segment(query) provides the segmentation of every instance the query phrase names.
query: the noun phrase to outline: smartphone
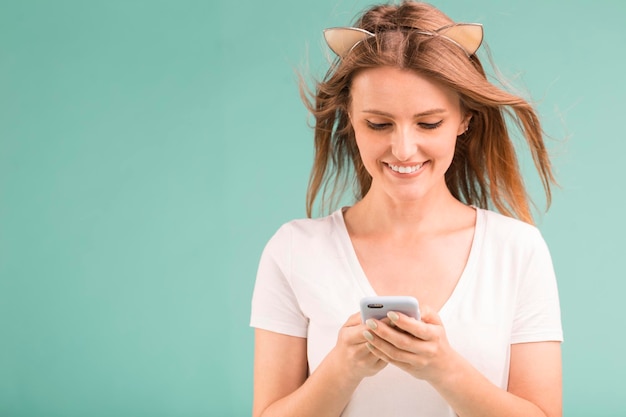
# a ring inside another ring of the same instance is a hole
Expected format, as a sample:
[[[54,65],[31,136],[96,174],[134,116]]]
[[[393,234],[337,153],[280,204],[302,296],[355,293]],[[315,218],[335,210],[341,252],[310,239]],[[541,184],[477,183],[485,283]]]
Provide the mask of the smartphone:
[[[361,298],[360,306],[362,321],[365,322],[368,318],[381,319],[387,317],[387,313],[390,311],[400,312],[415,319],[420,320],[419,303],[414,297],[408,296],[373,296]]]

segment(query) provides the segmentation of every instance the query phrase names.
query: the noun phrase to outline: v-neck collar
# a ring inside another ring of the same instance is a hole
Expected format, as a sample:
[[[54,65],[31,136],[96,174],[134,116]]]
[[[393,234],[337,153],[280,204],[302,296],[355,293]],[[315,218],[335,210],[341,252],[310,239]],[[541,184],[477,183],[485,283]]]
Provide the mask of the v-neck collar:
[[[444,316],[449,309],[456,303],[458,298],[463,296],[465,289],[474,276],[473,272],[480,252],[486,227],[486,214],[484,210],[480,208],[472,206],[476,211],[476,219],[473,237],[469,255],[460,277],[456,284],[454,289],[439,311],[439,316]],[[362,292],[362,296],[373,296],[378,295],[369,281],[360,263],[348,232],[343,213],[349,207],[344,207],[335,211],[332,215],[341,249],[344,253],[345,258],[348,264],[355,282]]]

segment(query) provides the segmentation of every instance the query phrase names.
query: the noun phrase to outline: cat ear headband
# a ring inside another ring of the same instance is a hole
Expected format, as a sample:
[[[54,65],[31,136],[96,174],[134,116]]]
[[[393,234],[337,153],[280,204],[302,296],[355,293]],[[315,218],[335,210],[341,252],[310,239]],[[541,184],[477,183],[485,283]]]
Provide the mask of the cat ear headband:
[[[440,36],[452,42],[464,50],[468,57],[474,54],[481,44],[483,39],[483,28],[482,24],[472,23],[457,23],[445,26],[432,32],[417,30],[417,33],[430,36]],[[363,29],[351,27],[336,27],[324,30],[324,37],[331,50],[340,57],[343,58],[362,41],[371,37],[375,37],[375,34]]]

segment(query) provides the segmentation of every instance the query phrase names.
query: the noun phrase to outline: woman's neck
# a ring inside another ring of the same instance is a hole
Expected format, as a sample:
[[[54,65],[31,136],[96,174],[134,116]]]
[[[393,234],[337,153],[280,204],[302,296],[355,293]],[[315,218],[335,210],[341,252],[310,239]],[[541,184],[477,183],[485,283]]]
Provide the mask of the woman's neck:
[[[420,199],[405,201],[396,200],[387,195],[372,190],[345,213],[346,223],[350,232],[362,235],[381,234],[399,237],[425,233],[431,233],[466,226],[468,222],[473,222],[475,214],[473,209],[458,201],[447,188]]]

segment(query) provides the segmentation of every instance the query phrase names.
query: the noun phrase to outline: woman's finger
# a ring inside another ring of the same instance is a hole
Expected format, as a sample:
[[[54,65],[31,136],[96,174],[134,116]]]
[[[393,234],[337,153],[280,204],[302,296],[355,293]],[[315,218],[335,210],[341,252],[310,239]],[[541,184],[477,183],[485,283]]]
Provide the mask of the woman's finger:
[[[435,311],[425,306],[420,321],[398,312],[389,312],[388,315],[389,321],[395,325],[396,327],[413,336],[425,341],[431,340],[435,337],[437,337],[435,330],[442,325],[441,319]]]
[[[412,338],[414,342],[418,340],[411,337],[411,336],[394,331],[396,335],[406,340],[404,342],[400,342],[396,337],[394,341],[388,340],[371,330],[367,330],[363,332],[366,339],[368,340],[367,347],[372,354],[384,361],[390,363],[409,362],[412,355],[414,355],[409,339]],[[382,327],[378,327],[379,331],[384,334]]]

